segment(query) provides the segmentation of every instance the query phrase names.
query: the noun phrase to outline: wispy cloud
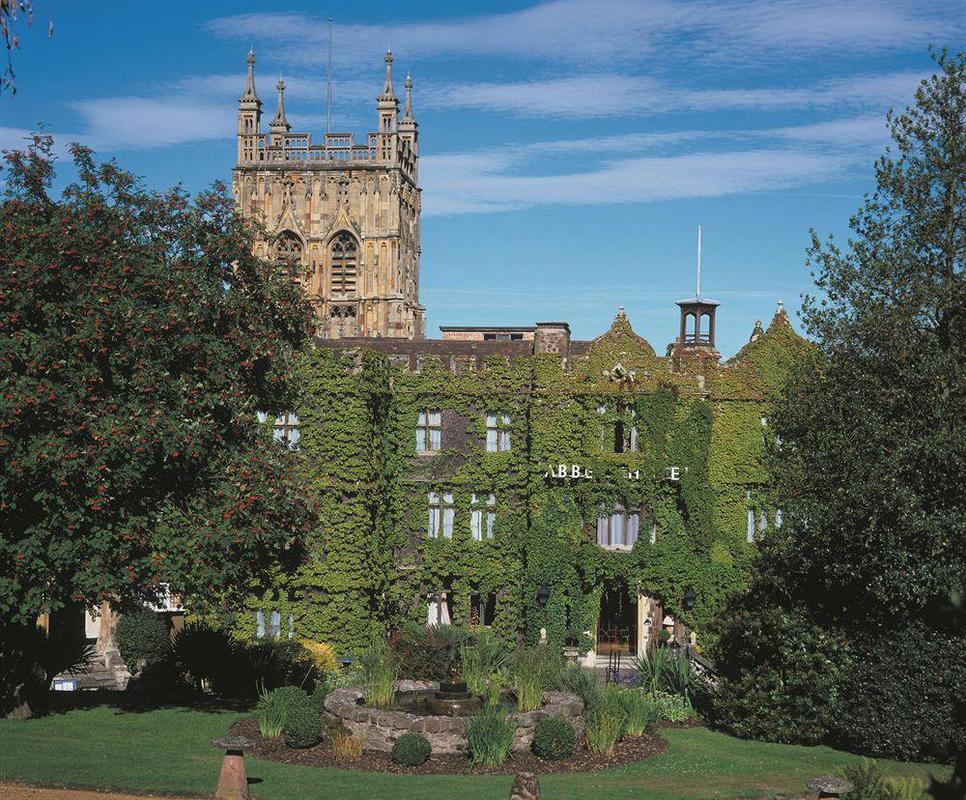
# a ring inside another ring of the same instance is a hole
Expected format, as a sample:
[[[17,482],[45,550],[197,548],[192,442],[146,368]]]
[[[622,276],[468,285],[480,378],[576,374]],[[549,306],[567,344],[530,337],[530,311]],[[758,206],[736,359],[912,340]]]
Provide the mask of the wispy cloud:
[[[946,40],[954,30],[963,30],[961,8],[955,0],[936,0],[928,4],[871,0],[789,0],[779,3],[763,0],[712,1],[631,0],[557,0],[514,12],[439,21],[370,25],[335,25],[337,63],[355,66],[371,62],[374,54],[389,45],[408,59],[472,55],[504,56],[572,63],[641,60],[674,37],[687,43],[683,58],[707,60],[795,60],[845,48],[861,48],[865,53],[890,48],[919,48],[934,40]],[[272,48],[277,57],[293,62],[324,63],[329,30],[325,18],[299,14],[269,12],[237,15],[210,20],[208,29],[223,37],[285,46]]]
[[[721,89],[697,89],[669,85],[653,78],[618,74],[583,75],[542,81],[499,83],[430,84],[419,89],[419,104],[430,108],[462,110],[469,109],[536,117],[551,116],[561,118],[636,117],[676,112],[715,112],[727,110],[792,110],[834,107],[887,107],[908,101],[919,81],[926,76],[919,72],[900,72],[881,75],[868,75],[825,81],[813,86]]]
[[[113,150],[131,150],[155,148],[192,142],[225,139],[235,129],[235,110],[228,106],[175,98],[112,97],[77,101],[71,104],[84,121],[84,138],[98,149]]]
[[[889,137],[881,117],[870,115],[800,126],[722,132],[698,130],[659,134],[642,133],[589,139],[559,140],[424,157],[421,168],[425,215],[499,212],[555,205],[598,205],[710,197],[787,190],[845,177],[858,167],[865,167]],[[584,154],[583,169],[573,170],[573,154]]]

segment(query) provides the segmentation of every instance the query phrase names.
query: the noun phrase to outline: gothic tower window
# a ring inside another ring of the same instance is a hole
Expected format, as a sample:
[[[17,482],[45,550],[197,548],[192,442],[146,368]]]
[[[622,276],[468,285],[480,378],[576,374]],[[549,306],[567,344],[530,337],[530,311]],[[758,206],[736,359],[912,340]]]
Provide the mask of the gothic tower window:
[[[341,232],[333,239],[330,251],[331,261],[330,280],[332,294],[354,294],[356,290],[358,254],[358,246],[354,237],[346,232]]]
[[[293,276],[297,275],[300,271],[302,260],[303,247],[301,241],[297,235],[290,231],[283,231],[280,235],[276,247],[276,254],[277,260],[283,264],[287,272]]]

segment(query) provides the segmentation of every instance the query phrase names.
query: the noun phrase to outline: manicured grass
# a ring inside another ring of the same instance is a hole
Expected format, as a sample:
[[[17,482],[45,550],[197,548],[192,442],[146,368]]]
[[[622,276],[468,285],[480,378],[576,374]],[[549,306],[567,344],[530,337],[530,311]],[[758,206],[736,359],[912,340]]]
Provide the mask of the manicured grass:
[[[21,722],[0,719],[0,781],[21,781],[29,784],[210,796],[216,782],[222,754],[211,746],[241,714],[178,708],[131,712],[103,706]],[[836,772],[856,757],[824,747],[802,747],[742,741],[700,728],[663,730],[670,746],[666,753],[640,763],[600,773],[543,776],[540,783],[547,800],[607,800],[640,796],[653,800],[766,797],[775,792],[802,792],[809,777]],[[328,797],[344,800],[422,800],[427,797],[458,798],[462,800],[503,800],[509,795],[510,776],[393,776],[374,773],[282,765],[246,757],[249,777],[260,780],[251,787],[257,800],[295,800]],[[949,774],[943,767],[882,762],[889,773],[921,776]]]

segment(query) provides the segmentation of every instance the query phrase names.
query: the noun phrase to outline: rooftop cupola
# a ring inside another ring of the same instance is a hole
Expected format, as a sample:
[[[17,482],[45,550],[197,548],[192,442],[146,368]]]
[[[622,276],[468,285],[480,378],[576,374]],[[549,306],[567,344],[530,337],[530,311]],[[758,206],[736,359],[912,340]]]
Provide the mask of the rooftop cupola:
[[[280,78],[277,83],[276,87],[278,92],[278,104],[276,114],[270,124],[269,129],[271,133],[288,133],[291,127],[286,118],[284,107],[284,94],[285,86],[284,81]]]
[[[680,309],[680,332],[676,344],[685,347],[702,347],[713,350],[715,346],[715,314],[720,302],[701,296],[701,226],[698,230],[698,251],[696,292],[694,297],[676,302]]]

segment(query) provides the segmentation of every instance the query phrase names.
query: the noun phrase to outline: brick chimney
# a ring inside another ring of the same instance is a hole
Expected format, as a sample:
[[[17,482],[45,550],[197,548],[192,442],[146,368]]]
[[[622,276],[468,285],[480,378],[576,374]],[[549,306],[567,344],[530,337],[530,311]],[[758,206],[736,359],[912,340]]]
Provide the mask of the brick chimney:
[[[565,358],[569,357],[570,337],[570,330],[568,322],[537,322],[534,337],[534,354],[554,354]]]

